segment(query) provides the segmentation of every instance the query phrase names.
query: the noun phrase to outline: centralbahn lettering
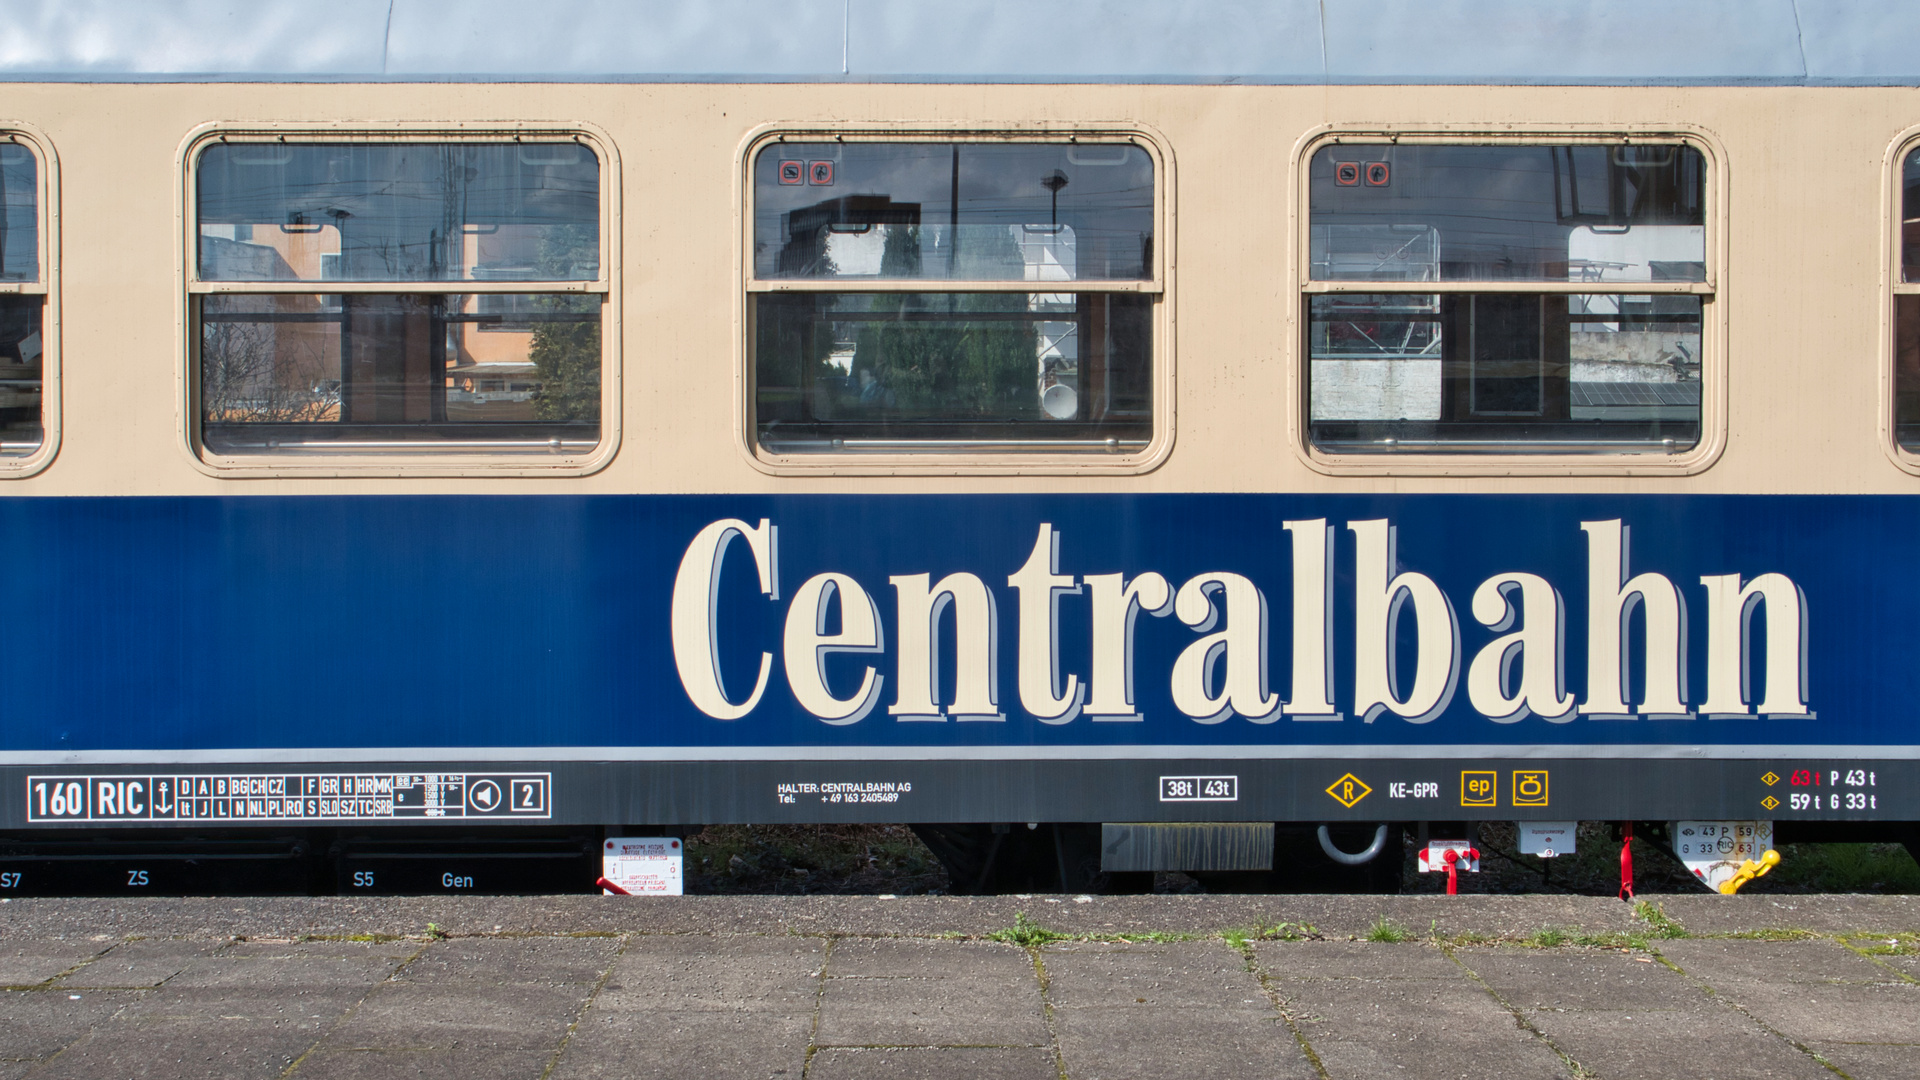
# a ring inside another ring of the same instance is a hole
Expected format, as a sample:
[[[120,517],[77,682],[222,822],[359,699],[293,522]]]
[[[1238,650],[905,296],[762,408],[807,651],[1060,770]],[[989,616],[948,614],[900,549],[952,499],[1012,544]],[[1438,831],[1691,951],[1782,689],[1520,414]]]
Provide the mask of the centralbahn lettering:
[[[1395,522],[1382,518],[1282,521],[1263,566],[1216,566],[1176,577],[1150,566],[1074,566],[1071,538],[1052,522],[1040,522],[1029,547],[1003,551],[998,565],[913,567],[913,548],[899,547],[884,579],[862,580],[841,568],[824,568],[802,584],[785,613],[781,663],[799,713],[826,725],[1028,720],[1046,726],[1147,721],[1143,700],[1171,703],[1169,718],[1209,727],[1233,720],[1265,726],[1281,721],[1427,724],[1452,711],[1463,682],[1472,716],[1485,723],[1730,719],[1814,720],[1807,675],[1811,625],[1806,591],[1778,569],[1721,567],[1721,572],[1676,578],[1633,554],[1631,526],[1618,518],[1569,522],[1565,543],[1585,545],[1585,578],[1569,597],[1551,577],[1522,564],[1539,553],[1517,550],[1511,568],[1443,588],[1439,570],[1405,547]],[[779,529],[772,520],[721,519],[702,528],[683,551],[672,598],[671,649],[682,687],[694,707],[713,720],[736,721],[764,708],[774,655],[760,651],[750,692],[723,683],[723,655],[734,652],[718,614],[723,575],[754,573],[762,597],[780,600]],[[1136,645],[1143,614],[1187,635],[1173,653],[1144,662]],[[1566,665],[1569,622],[1584,629],[1584,685],[1574,685]],[[1704,651],[1704,687],[1689,685],[1689,648]],[[1011,657],[1001,657],[1002,605],[1010,608]],[[1015,674],[1016,694],[1002,695],[1002,662]],[[863,654],[845,664],[831,679],[828,660],[838,654]],[[1268,593],[1286,597],[1285,615],[1271,613]],[[1284,646],[1268,640],[1276,624],[1288,632]],[[877,711],[890,677],[892,701]],[[1472,617],[1464,629],[1456,594]],[[1086,635],[1065,649],[1067,633]]]
[[[271,774],[77,775],[30,775],[25,783],[28,823],[255,822],[478,819],[506,821],[551,819],[551,773],[479,774],[453,773],[275,773]]]

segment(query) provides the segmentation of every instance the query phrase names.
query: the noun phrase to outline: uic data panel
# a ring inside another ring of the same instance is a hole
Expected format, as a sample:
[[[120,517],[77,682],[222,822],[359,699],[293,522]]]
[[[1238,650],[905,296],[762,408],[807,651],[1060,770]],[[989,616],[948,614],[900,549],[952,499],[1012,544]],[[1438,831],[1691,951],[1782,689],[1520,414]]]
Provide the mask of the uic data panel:
[[[28,823],[190,822],[233,823],[445,819],[542,820],[550,817],[551,774],[545,773],[378,773],[115,775],[31,775],[25,784]]]

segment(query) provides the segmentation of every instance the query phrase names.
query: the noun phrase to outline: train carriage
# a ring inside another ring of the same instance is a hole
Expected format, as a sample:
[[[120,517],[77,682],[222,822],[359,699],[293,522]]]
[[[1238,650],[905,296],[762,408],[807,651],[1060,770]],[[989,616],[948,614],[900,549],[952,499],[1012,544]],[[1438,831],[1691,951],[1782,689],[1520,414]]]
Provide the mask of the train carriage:
[[[601,837],[728,823],[913,822],[965,888],[1092,888],[1144,870],[1265,871],[1293,859],[1326,882],[1391,888],[1400,829],[1465,845],[1477,821],[1604,821],[1818,839],[1911,839],[1920,820],[1913,543],[1920,469],[1920,67],[1897,46],[1920,18],[1893,3],[1601,4],[1114,3],[555,5],[534,25],[512,4],[390,2],[220,10],[111,3],[0,8],[0,536],[9,555],[0,679],[0,889],[243,888],[304,890],[504,887],[590,888]]]

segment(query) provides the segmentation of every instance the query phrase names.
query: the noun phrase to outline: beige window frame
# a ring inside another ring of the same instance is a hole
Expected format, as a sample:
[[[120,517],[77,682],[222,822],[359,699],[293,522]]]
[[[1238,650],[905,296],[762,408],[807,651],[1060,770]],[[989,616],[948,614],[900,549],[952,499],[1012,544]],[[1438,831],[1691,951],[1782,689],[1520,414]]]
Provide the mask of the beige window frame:
[[[1478,126],[1325,127],[1310,132],[1296,144],[1288,203],[1294,255],[1287,268],[1295,361],[1290,367],[1294,407],[1288,410],[1289,441],[1305,465],[1327,475],[1483,476],[1692,475],[1709,468],[1725,449],[1727,412],[1726,305],[1720,301],[1727,271],[1726,159],[1715,141],[1700,129],[1688,127],[1579,126],[1519,131]],[[1330,453],[1312,445],[1309,423],[1309,357],[1305,305],[1312,295],[1339,294],[1405,294],[1693,295],[1701,300],[1702,397],[1699,441],[1694,446],[1668,454],[1613,452],[1552,453],[1388,452],[1361,454]],[[1310,242],[1309,167],[1315,152],[1332,145],[1616,145],[1622,143],[1681,144],[1698,150],[1706,158],[1706,273],[1704,282],[1631,282],[1483,281],[1407,282],[1351,280],[1313,281],[1308,274]]]
[[[46,469],[58,452],[61,426],[61,349],[59,207],[59,164],[52,143],[37,128],[23,122],[0,120],[0,139],[24,147],[36,157],[39,275],[34,282],[0,282],[0,295],[44,297],[41,318],[41,442],[32,452],[17,456],[0,456],[0,480],[29,477]]]
[[[1903,282],[1903,198],[1902,179],[1905,157],[1920,149],[1920,124],[1901,131],[1889,145],[1883,175],[1883,232],[1880,349],[1881,358],[1879,425],[1881,445],[1889,458],[1900,470],[1920,476],[1920,454],[1901,446],[1897,429],[1897,351],[1898,345],[1897,296],[1920,295],[1920,282]]]
[[[742,143],[736,162],[738,232],[737,277],[744,285],[736,295],[737,440],[754,468],[772,475],[1036,475],[1141,474],[1160,466],[1171,451],[1174,435],[1173,273],[1175,264],[1173,155],[1167,141],[1157,132],[1134,121],[1067,125],[978,123],[949,125],[850,123],[817,126],[770,124],[754,129]],[[1131,144],[1147,153],[1154,164],[1154,239],[1150,277],[1146,280],[1074,281],[1070,291],[1078,293],[1139,294],[1154,296],[1151,345],[1152,429],[1146,444],[1137,450],[1063,449],[995,453],[986,439],[957,446],[940,444],[894,453],[875,451],[852,454],[781,454],[763,450],[756,436],[753,294],[789,292],[838,293],[1036,293],[1036,282],[1006,280],[906,279],[760,279],[754,269],[754,161],[763,148],[785,142],[856,142],[878,142]]]
[[[202,472],[219,477],[582,476],[606,467],[618,450],[621,426],[620,300],[620,160],[610,136],[593,125],[572,121],[564,123],[284,123],[250,124],[215,122],[196,127],[181,144],[176,164],[179,250],[177,260],[182,302],[176,379],[179,428],[191,463]],[[325,293],[446,295],[463,294],[583,294],[600,296],[601,354],[600,436],[592,448],[555,447],[545,456],[529,449],[497,453],[474,447],[450,453],[427,442],[375,453],[315,448],[296,458],[286,454],[248,456],[221,454],[208,448],[201,439],[199,380],[201,330],[197,300],[208,295],[308,295]],[[215,144],[390,143],[466,143],[493,145],[537,140],[578,142],[598,157],[600,173],[599,275],[591,281],[326,281],[201,281],[198,272],[197,164],[202,150]]]

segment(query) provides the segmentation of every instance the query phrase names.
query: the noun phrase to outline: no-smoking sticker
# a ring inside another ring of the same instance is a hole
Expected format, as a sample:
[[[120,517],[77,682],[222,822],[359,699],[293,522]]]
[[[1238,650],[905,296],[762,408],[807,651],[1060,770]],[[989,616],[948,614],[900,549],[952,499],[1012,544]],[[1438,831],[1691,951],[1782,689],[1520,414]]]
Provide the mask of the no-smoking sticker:
[[[805,163],[797,160],[783,160],[778,163],[777,176],[780,185],[802,185],[805,181]]]

